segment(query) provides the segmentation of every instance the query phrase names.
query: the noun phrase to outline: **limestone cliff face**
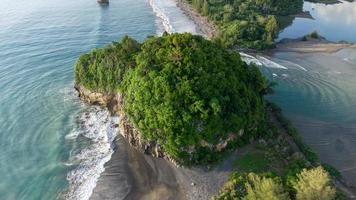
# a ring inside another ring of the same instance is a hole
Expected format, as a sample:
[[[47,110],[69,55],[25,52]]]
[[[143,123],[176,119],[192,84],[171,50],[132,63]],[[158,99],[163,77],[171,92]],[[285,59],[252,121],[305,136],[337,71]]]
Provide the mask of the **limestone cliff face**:
[[[123,110],[124,96],[120,93],[106,93],[94,92],[87,89],[79,85],[75,85],[75,88],[78,92],[79,98],[88,103],[103,106],[109,108],[110,112],[119,116],[119,132],[122,136],[128,140],[129,144],[144,153],[155,157],[162,158],[166,159],[170,161],[177,166],[177,162],[170,157],[163,150],[160,144],[155,141],[147,141],[142,138],[142,134],[134,126],[129,120],[127,115],[125,114]]]

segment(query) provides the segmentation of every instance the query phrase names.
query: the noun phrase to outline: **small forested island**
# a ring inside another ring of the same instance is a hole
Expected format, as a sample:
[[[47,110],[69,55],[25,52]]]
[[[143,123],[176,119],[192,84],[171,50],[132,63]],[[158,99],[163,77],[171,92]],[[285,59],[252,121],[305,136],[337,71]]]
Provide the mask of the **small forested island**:
[[[126,36],[120,41],[103,48],[93,50],[79,57],[75,67],[75,86],[81,98],[87,102],[108,107],[110,111],[120,117],[119,131],[134,147],[147,154],[169,160],[177,166],[189,167],[193,165],[206,166],[211,169],[237,149],[247,148],[249,152],[236,159],[235,168],[229,180],[214,199],[224,200],[237,199],[274,199],[278,200],[289,199],[329,200],[336,199],[345,199],[344,195],[334,187],[334,180],[341,176],[338,171],[326,164],[321,165],[317,154],[303,143],[298,133],[283,116],[279,108],[263,99],[265,95],[271,92],[271,85],[255,66],[249,65],[242,61],[238,52],[227,50],[220,41],[212,41],[187,33],[164,34],[160,37],[148,37],[142,44]],[[265,44],[263,39],[256,43],[249,41],[245,44]]]
[[[123,97],[122,102],[123,110],[134,127],[138,129],[144,140],[153,141],[172,159],[181,164],[203,164],[212,163],[222,156],[224,152],[245,144],[261,130],[265,119],[265,115],[263,95],[268,91],[268,83],[256,67],[250,66],[240,60],[238,52],[229,52],[220,46],[201,37],[188,34],[173,34],[160,37],[150,37],[142,45],[128,37],[123,38],[121,42],[113,44],[107,48],[94,50],[80,57],[76,66],[76,84],[93,91],[105,93],[120,93]]]

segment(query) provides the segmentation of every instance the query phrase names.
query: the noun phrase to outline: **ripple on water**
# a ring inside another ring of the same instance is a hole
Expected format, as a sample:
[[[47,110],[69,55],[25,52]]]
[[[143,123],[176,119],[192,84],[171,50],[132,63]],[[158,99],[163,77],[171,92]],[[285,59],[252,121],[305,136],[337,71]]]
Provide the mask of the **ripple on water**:
[[[322,162],[327,162],[338,168],[348,180],[356,184],[356,102],[356,78],[356,62],[352,62],[352,58],[356,55],[356,51],[348,49],[332,54],[312,53],[302,54],[290,52],[286,52],[276,53],[272,59],[276,60],[282,60],[283,65],[289,69],[287,70],[272,68],[261,68],[265,74],[273,80],[279,85],[275,88],[276,93],[268,98],[281,106],[283,110],[293,123],[301,132],[306,142],[319,152]],[[280,75],[284,73],[289,74],[285,78]],[[349,62],[345,62],[344,57],[350,58]],[[304,70],[296,65],[301,66],[307,70]],[[292,64],[288,62],[296,63],[297,65]]]

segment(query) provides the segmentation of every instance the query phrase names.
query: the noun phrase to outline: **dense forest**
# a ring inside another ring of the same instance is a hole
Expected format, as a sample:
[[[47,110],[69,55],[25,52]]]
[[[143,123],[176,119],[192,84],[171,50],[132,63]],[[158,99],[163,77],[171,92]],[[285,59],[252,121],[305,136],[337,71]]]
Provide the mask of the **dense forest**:
[[[226,50],[221,44],[188,33],[180,34],[170,34],[164,33],[162,37],[148,37],[142,44],[126,36],[120,41],[103,48],[93,50],[79,57],[75,67],[75,83],[91,90],[103,93],[120,93],[124,96],[123,107],[130,120],[146,140],[158,142],[166,153],[177,162],[184,165],[204,164],[210,166],[215,164],[231,151],[248,144],[249,152],[242,156],[235,158],[234,171],[229,180],[214,199],[219,200],[242,199],[246,200],[267,199],[283,200],[294,199],[300,200],[305,199],[315,200],[322,196],[322,200],[346,199],[332,184],[332,177],[339,178],[340,174],[337,170],[326,164],[321,165],[317,154],[302,142],[300,135],[283,116],[279,108],[264,100],[264,95],[270,92],[270,84],[262,75],[257,67],[244,63],[237,52]],[[282,134],[270,117],[271,112],[287,133]],[[301,152],[292,151],[289,136]]]
[[[211,163],[221,157],[222,153],[235,148],[246,143],[258,133],[259,128],[263,125],[265,111],[263,96],[268,90],[268,83],[257,68],[242,62],[237,52],[229,52],[219,45],[200,36],[195,36],[187,34],[166,34],[161,37],[149,37],[142,45],[126,36],[121,42],[116,42],[105,48],[92,50],[90,53],[82,55],[78,60],[75,71],[76,83],[94,91],[107,92],[119,91],[125,95],[124,108],[130,119],[146,139],[158,141],[170,156],[180,162],[188,164]]]
[[[199,12],[203,15],[208,16],[213,22],[219,26],[219,31],[218,35],[215,39],[225,46],[232,47],[262,49],[273,47],[273,42],[279,32],[291,19],[290,15],[297,14],[302,11],[303,1],[301,0],[221,0],[186,0]]]

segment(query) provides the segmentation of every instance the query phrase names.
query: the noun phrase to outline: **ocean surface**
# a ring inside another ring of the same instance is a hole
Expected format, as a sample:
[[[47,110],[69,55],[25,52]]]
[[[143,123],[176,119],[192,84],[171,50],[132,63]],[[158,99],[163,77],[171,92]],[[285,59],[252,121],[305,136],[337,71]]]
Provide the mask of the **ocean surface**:
[[[79,55],[96,47],[101,47],[128,34],[141,42],[147,35],[160,34],[164,31],[171,32],[186,32],[199,33],[195,25],[176,7],[173,0],[111,0],[109,6],[99,6],[95,0],[53,0],[49,1],[37,0],[3,0],[0,6],[0,167],[0,200],[78,199],[84,200],[89,198],[99,176],[114,150],[113,142],[115,138],[117,118],[109,115],[108,110],[87,106],[79,101],[73,88],[73,67]],[[356,177],[355,166],[356,136],[356,103],[355,79],[356,75],[356,52],[350,48],[333,54],[312,54],[278,53],[271,55],[245,56],[245,60],[257,62],[268,77],[278,83],[275,95],[268,98],[280,105],[296,126],[301,130],[306,142],[316,148],[324,161],[332,163],[350,177]],[[339,38],[356,42],[355,34],[344,32],[346,38],[340,33]],[[287,37],[296,32],[287,28],[280,37]],[[290,28],[301,26],[295,21]],[[333,13],[330,8],[328,16]],[[326,30],[325,35],[332,34]]]
[[[293,123],[301,133],[306,143],[318,152],[322,161],[331,164],[341,171],[347,181],[356,185],[356,77],[356,49],[345,49],[334,53],[311,53],[305,54],[286,52],[274,53],[270,59],[286,68],[263,67],[262,69],[267,76],[278,84],[275,90],[275,94],[268,98],[282,107],[285,114]]]
[[[0,139],[0,200],[48,200],[63,197],[70,199],[85,199],[89,196],[99,174],[103,169],[103,164],[110,158],[112,151],[111,143],[114,131],[113,120],[106,111],[94,107],[90,108],[79,101],[73,88],[73,67],[79,55],[95,47],[101,47],[127,34],[139,40],[143,40],[146,36],[156,34],[159,26],[158,20],[148,2],[144,0],[111,0],[110,6],[101,6],[94,0],[53,0],[49,1],[37,0],[3,0],[0,5]]]
[[[173,0],[110,0],[110,6],[101,6],[94,0],[53,0],[49,1],[37,0],[3,0],[0,5],[0,150],[0,200],[76,199],[84,200],[89,198],[100,174],[104,169],[104,164],[109,160],[114,149],[113,142],[117,133],[116,126],[118,119],[110,116],[107,110],[96,107],[90,107],[80,102],[73,88],[74,80],[73,67],[79,55],[93,48],[105,46],[114,40],[118,40],[124,35],[128,35],[142,42],[146,36],[160,34],[164,31],[173,32],[188,32],[197,33],[195,25],[176,7]]]
[[[351,49],[344,49],[334,53],[305,53],[283,52],[276,52],[269,55],[253,55],[242,54],[244,60],[258,65],[261,70],[267,77],[270,80],[276,83],[275,94],[267,96],[267,99],[275,103],[281,107],[284,113],[292,122],[303,136],[305,142],[318,152],[322,162],[331,164],[338,169],[349,183],[356,185],[356,89],[356,48]]]

